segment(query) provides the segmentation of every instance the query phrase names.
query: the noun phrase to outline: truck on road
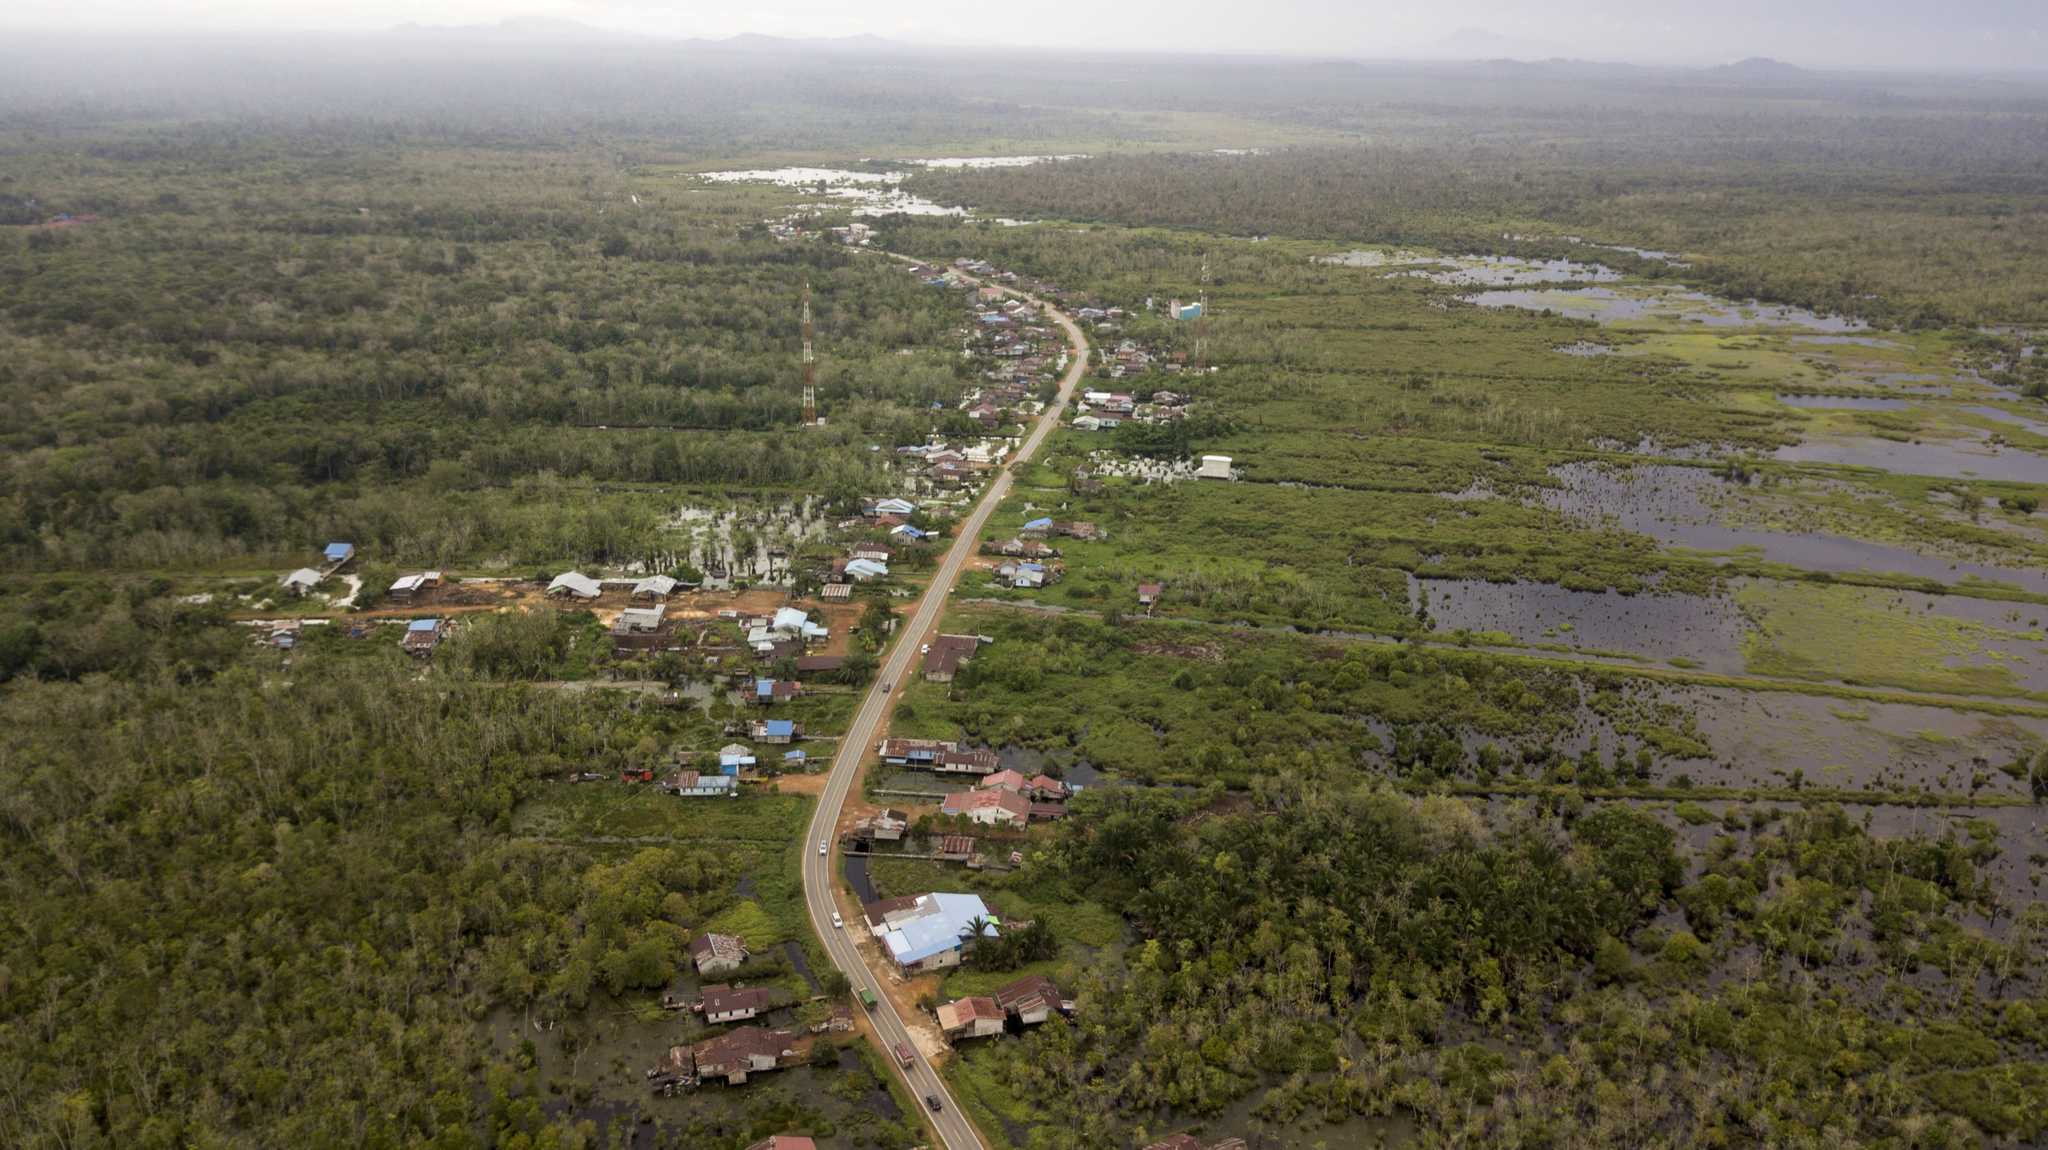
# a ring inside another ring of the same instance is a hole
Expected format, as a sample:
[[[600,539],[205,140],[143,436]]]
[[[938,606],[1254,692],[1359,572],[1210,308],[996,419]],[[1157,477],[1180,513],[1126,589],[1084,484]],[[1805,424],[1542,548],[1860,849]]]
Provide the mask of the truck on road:
[[[858,990],[858,997],[861,1003],[866,1010],[872,1011],[876,1008],[877,1000],[871,988],[863,987]]]

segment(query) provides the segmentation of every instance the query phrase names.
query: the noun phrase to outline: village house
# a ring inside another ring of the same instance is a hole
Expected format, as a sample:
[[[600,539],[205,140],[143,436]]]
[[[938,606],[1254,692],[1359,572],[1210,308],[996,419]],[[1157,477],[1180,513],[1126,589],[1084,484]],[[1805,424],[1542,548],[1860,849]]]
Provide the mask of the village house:
[[[572,571],[557,575],[550,581],[545,594],[550,597],[566,596],[586,600],[594,600],[602,594],[601,584],[596,580],[577,572]]]
[[[782,757],[782,767],[785,771],[790,770],[808,770],[808,754],[804,751],[799,749],[785,752]]]
[[[1042,539],[1052,531],[1054,521],[1049,517],[1039,517],[1026,522],[1019,531],[1019,539]]]
[[[993,790],[1005,790],[1020,794],[1024,793],[1028,782],[1027,778],[1016,770],[1005,768],[987,776],[975,785],[978,789]]]
[[[954,834],[941,836],[933,856],[939,861],[967,863],[975,855],[976,839],[971,836]]]
[[[776,719],[754,720],[751,726],[751,737],[757,742],[773,745],[787,745],[801,735],[801,726],[790,720]]]
[[[937,764],[942,754],[955,749],[957,744],[939,740],[891,737],[884,740],[879,749],[879,753],[884,762],[894,765],[933,766]]]
[[[982,937],[996,937],[999,923],[979,896],[969,894],[936,892],[918,896],[907,909],[885,913],[882,928],[876,932],[892,960],[907,974],[958,966],[965,945],[974,938],[977,923]]]
[[[796,669],[800,674],[821,674],[839,670],[845,664],[844,656],[832,655],[805,655],[795,659]]]
[[[1084,541],[1098,538],[1099,534],[1096,524],[1090,521],[1055,522],[1050,529],[1052,534]]]
[[[1228,480],[1232,478],[1232,457],[1223,455],[1202,455],[1196,474],[1197,478]]]
[[[395,602],[409,602],[425,592],[441,586],[443,577],[440,571],[427,571],[402,575],[389,586],[387,596]]]
[[[1003,1032],[1006,1014],[993,998],[978,996],[971,996],[938,1005],[936,1013],[939,1026],[949,1041],[999,1035]]]
[[[356,556],[356,549],[351,542],[330,542],[323,548],[323,558],[330,572],[351,561]]]
[[[320,572],[310,568],[300,568],[284,576],[280,582],[284,590],[296,596],[301,596],[311,591],[321,582],[323,577]]]
[[[800,696],[803,692],[802,684],[798,682],[768,678],[756,678],[754,682],[752,697],[754,702],[764,705],[790,701]]]
[[[854,586],[850,583],[842,582],[840,583],[826,583],[820,590],[820,598],[830,601],[850,600]]]
[[[748,1020],[773,1009],[778,1002],[773,989],[763,987],[737,988],[723,984],[704,986],[698,1006],[707,1024],[722,1024]]]
[[[993,999],[1005,1014],[1015,1015],[1022,1026],[1038,1025],[1046,1021],[1053,1012],[1069,1013],[1073,1010],[1074,1002],[1065,998],[1057,986],[1048,978],[1042,975],[1031,975],[1020,979],[997,990]]]
[[[908,500],[897,498],[879,500],[864,512],[870,518],[886,515],[908,516],[916,512],[916,506]]]
[[[699,934],[689,945],[688,952],[699,975],[713,975],[737,970],[748,960],[750,953],[743,940],[736,936],[711,933]]]
[[[976,635],[942,635],[936,637],[924,650],[923,673],[926,680],[934,682],[952,682],[960,667],[970,661],[981,641]]]
[[[1024,794],[1035,802],[1063,802],[1070,796],[1071,788],[1062,780],[1040,773],[1027,781],[1024,788]]]
[[[887,808],[873,815],[860,819],[853,826],[852,831],[854,838],[875,841],[900,841],[910,825],[904,812]]]
[[[871,542],[854,543],[849,552],[849,558],[856,560],[868,560],[886,564],[892,557],[892,551],[887,545]]]
[[[948,816],[964,817],[977,824],[1021,828],[1029,822],[1031,803],[1016,791],[1000,789],[985,789],[948,794],[941,805],[941,813]]]
[[[630,607],[622,610],[614,620],[610,632],[615,652],[656,651],[678,647],[680,643],[671,629],[666,624],[666,603],[656,603],[650,607]]]
[[[662,791],[686,798],[705,797],[736,797],[738,789],[737,780],[730,776],[715,774],[701,774],[696,771],[684,770],[666,778],[659,784]]]
[[[743,772],[756,766],[757,760],[751,749],[743,745],[734,743],[727,745],[719,750],[719,764],[721,773],[735,778]]]
[[[1137,600],[1139,605],[1149,609],[1157,603],[1163,591],[1163,584],[1155,583],[1139,583],[1137,590]]]
[[[441,619],[417,619],[408,624],[401,643],[403,651],[417,657],[428,657],[446,635],[446,626]]]
[[[885,578],[889,575],[889,570],[885,562],[864,558],[852,558],[845,562],[842,571],[845,577],[856,583]]]
[[[670,576],[656,574],[639,580],[632,589],[631,597],[636,600],[645,599],[664,600],[678,587],[678,581]]]
[[[929,767],[937,773],[985,776],[997,770],[1000,764],[996,752],[988,748],[967,748],[954,746],[941,752]]]
[[[730,1085],[745,1084],[750,1074],[775,1070],[787,1060],[795,1058],[794,1035],[759,1027],[740,1027],[728,1033],[698,1044],[690,1052],[696,1075],[702,1082],[721,1077]]]

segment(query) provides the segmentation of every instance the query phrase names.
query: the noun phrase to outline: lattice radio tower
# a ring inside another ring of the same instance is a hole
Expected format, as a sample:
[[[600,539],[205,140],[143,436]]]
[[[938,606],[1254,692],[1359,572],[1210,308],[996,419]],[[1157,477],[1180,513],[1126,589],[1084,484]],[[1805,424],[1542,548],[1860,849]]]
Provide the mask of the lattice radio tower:
[[[815,383],[815,358],[813,348],[813,323],[810,302],[810,289],[807,279],[803,287],[801,329],[802,349],[802,422],[807,426],[818,422]]]
[[[1206,361],[1208,316],[1207,293],[1211,280],[1209,263],[1205,253],[1202,260],[1200,278],[1201,288],[1198,298],[1194,335],[1194,370],[1198,372],[1205,370]]]

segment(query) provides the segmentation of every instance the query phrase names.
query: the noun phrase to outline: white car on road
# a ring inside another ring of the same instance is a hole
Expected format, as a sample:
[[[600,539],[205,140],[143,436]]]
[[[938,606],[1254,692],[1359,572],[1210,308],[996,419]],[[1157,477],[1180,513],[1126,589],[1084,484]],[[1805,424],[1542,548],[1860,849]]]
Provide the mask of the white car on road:
[[[823,856],[828,854],[828,840],[821,840],[818,845],[818,851],[819,855]]]

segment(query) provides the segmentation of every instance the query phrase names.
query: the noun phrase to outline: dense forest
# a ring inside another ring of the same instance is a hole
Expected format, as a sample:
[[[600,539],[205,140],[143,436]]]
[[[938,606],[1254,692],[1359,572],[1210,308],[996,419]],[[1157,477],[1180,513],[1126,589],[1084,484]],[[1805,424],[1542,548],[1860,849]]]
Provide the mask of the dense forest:
[[[878,475],[866,435],[915,437],[933,422],[921,409],[958,396],[957,359],[936,352],[959,317],[956,304],[873,260],[823,246],[782,246],[725,207],[694,214],[680,179],[669,199],[637,205],[613,163],[595,155],[392,148],[370,135],[323,139],[195,130],[168,143],[116,137],[83,156],[54,145],[17,147],[7,180],[50,212],[93,213],[96,223],[63,230],[9,229],[0,239],[0,390],[8,462],[0,480],[0,549],[15,566],[186,568],[294,555],[330,536],[365,540],[430,563],[499,555],[521,563],[590,560],[645,549],[654,502],[622,496],[625,487],[790,489],[855,499]],[[832,425],[795,445],[798,300],[807,281],[815,294],[822,401]],[[559,506],[562,490],[587,492],[574,508]]]

